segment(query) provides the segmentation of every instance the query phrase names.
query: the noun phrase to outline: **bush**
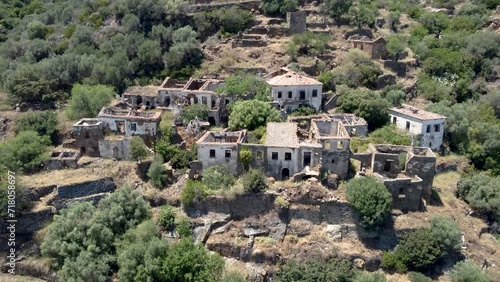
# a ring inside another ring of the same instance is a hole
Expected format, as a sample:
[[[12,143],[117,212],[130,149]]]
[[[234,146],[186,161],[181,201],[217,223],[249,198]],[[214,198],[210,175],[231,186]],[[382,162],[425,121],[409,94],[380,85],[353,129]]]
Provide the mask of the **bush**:
[[[306,116],[318,114],[315,108],[309,105],[306,106],[302,106],[293,111],[290,115],[291,116]]]
[[[254,18],[253,14],[250,11],[244,10],[236,6],[232,6],[231,8],[223,8],[216,10],[196,13],[193,18],[195,26],[199,34],[206,38],[219,31],[222,33],[236,33],[245,30]]]
[[[383,98],[375,92],[368,90],[359,90],[347,89],[345,94],[343,94],[339,97],[338,104],[339,104],[338,108],[341,112],[348,113],[353,113],[360,117],[364,118],[367,122],[370,130],[373,130],[386,124],[389,120],[388,110],[390,104]]]
[[[205,120],[207,119],[209,110],[207,106],[203,104],[194,104],[183,108],[181,112],[180,117],[182,121],[183,122],[187,124],[188,123],[196,118],[198,118],[201,120]]]
[[[481,268],[477,266],[470,262],[461,261],[456,264],[453,268],[450,275],[452,282],[487,282],[491,281],[489,277],[483,272]]]
[[[130,155],[131,159],[135,160],[139,160],[144,158],[148,155],[148,151],[145,144],[143,139],[141,137],[137,136],[133,136],[130,141]]]
[[[170,229],[174,226],[176,213],[170,205],[166,204],[160,208],[159,216],[157,222],[157,224],[166,230]]]
[[[195,244],[192,239],[183,239],[178,242],[173,244],[168,251],[167,255],[162,261],[161,273],[162,273],[161,281],[189,281],[204,282],[219,281],[222,275],[224,268],[224,260],[217,254],[213,254],[207,250],[202,244]]]
[[[411,270],[427,270],[432,268],[434,264],[442,255],[442,253],[439,247],[439,243],[433,235],[431,230],[427,228],[420,228],[405,235],[396,247],[395,254],[397,258]]]
[[[246,148],[242,148],[239,153],[239,157],[242,164],[245,170],[248,170],[250,162],[252,161],[252,152],[250,149]]]
[[[192,228],[192,224],[189,218],[185,217],[182,217],[176,225],[175,230],[179,235],[182,238],[188,238],[192,236],[193,235]]]
[[[374,273],[372,274],[364,273],[362,274],[357,276],[353,281],[356,282],[385,282],[387,281],[384,274],[380,273]]]
[[[247,97],[248,95],[252,95],[255,99],[266,102],[270,100],[270,89],[266,82],[262,79],[255,75],[239,72],[237,74],[231,75],[224,80],[224,85],[216,90],[218,93],[222,93],[236,99]]]
[[[361,177],[350,180],[347,184],[346,193],[346,198],[350,203],[360,214],[363,226],[370,228],[377,227],[383,224],[391,209],[392,201],[392,197],[385,186],[374,179],[369,177]]]
[[[421,273],[417,272],[410,272],[409,275],[410,282],[431,282],[434,281],[430,278]]]
[[[6,168],[11,171],[35,172],[40,169],[42,163],[49,159],[48,151],[48,147],[50,143],[48,137],[41,137],[34,131],[21,131],[16,137],[8,139],[0,144],[0,167]]]
[[[264,173],[259,169],[255,169],[251,168],[249,171],[242,176],[242,181],[244,189],[247,192],[256,193],[261,192],[267,189],[269,185],[267,185]]]
[[[479,212],[490,216],[500,222],[500,192],[498,188],[500,183],[500,176],[493,177],[483,173],[481,173],[470,177],[463,178],[458,184],[457,189],[458,195],[468,203],[471,207],[473,209]]]
[[[314,33],[310,31],[305,32],[300,34],[293,35],[292,39],[289,44],[287,48],[287,52],[290,57],[294,59],[301,55],[307,56],[314,55],[318,55],[323,53],[326,47],[329,38],[326,36],[321,34],[319,35]]]
[[[382,256],[381,263],[381,267],[385,269],[393,271],[393,270],[398,272],[399,273],[403,273],[407,271],[408,269],[404,262],[401,259],[395,252],[384,252]]]
[[[431,231],[433,236],[438,243],[441,251],[445,254],[450,254],[460,249],[461,243],[461,239],[462,233],[457,224],[453,219],[440,216],[436,217],[432,217],[430,222],[431,226]]]
[[[54,111],[49,111],[33,112],[31,111],[22,115],[15,121],[14,130],[17,135],[22,131],[36,131],[40,137],[47,136],[51,140],[53,145],[56,142],[58,133],[58,124],[57,115]]]
[[[66,111],[68,117],[73,120],[84,118],[92,118],[97,116],[99,112],[104,106],[108,105],[113,98],[114,94],[114,91],[112,87],[101,85],[85,85],[75,84],[71,91],[71,98],[68,104]]]
[[[281,120],[281,116],[280,112],[269,104],[265,102],[256,100],[248,100],[246,101],[238,101],[234,106],[229,117],[229,126],[231,130],[243,129],[252,130],[257,129],[258,127],[265,126],[269,122],[277,122]]]
[[[204,199],[206,195],[205,188],[202,182],[193,180],[188,180],[182,192],[181,197],[181,202],[186,206],[190,206],[194,204],[196,202],[198,202]]]
[[[167,171],[164,165],[163,158],[161,155],[156,155],[149,169],[148,170],[147,175],[152,183],[156,188],[163,188],[168,182],[168,178]]]
[[[279,15],[284,16],[287,12],[291,12],[295,11],[298,5],[298,1],[296,0],[263,0],[261,3],[260,7],[264,12],[265,14],[272,15]]]
[[[168,242],[162,239],[154,223],[150,219],[140,224],[136,227],[127,231],[124,235],[124,239],[117,244],[117,263],[119,268],[117,275],[120,281],[132,281],[136,282],[145,281],[156,281],[161,280],[161,259],[165,257],[168,249]]]
[[[227,166],[221,165],[214,165],[204,170],[203,173],[202,181],[205,186],[210,189],[217,190],[226,190],[230,188],[234,184],[235,180],[234,176],[232,174]]]
[[[317,282],[338,281],[352,281],[355,275],[355,272],[350,261],[346,260],[338,260],[332,259],[328,261],[312,260],[303,263],[299,263],[289,259],[281,268],[274,279],[278,282],[286,282],[291,281],[300,282],[319,281]]]

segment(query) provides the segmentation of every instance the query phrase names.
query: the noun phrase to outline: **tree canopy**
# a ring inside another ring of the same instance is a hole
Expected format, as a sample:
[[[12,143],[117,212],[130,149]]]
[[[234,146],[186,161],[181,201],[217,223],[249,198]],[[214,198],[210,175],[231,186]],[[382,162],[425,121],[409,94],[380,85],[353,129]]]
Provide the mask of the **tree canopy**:
[[[232,130],[243,129],[253,130],[259,127],[264,126],[269,122],[276,122],[281,121],[281,115],[279,111],[274,108],[269,104],[265,102],[257,100],[248,100],[244,101],[240,101],[236,102],[232,109],[229,118],[229,126]]]

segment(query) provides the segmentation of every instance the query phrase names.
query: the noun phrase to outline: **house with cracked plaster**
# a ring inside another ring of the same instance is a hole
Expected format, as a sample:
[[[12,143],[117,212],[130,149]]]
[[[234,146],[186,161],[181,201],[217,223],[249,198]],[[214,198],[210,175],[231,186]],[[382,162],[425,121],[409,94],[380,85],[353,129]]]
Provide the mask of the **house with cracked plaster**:
[[[445,116],[422,110],[406,104],[389,109],[390,121],[399,128],[407,131],[414,136],[414,140],[423,147],[428,147],[434,150],[436,150],[440,148],[443,142],[444,129],[446,118]]]

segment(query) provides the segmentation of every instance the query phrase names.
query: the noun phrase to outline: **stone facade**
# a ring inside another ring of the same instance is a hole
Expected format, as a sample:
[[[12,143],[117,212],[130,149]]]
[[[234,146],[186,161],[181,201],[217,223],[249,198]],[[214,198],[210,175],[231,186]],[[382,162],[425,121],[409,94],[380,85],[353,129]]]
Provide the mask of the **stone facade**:
[[[294,122],[298,123],[301,128],[305,130],[310,130],[311,122],[314,119],[335,119],[340,121],[350,137],[358,136],[361,137],[365,137],[368,132],[368,124],[364,119],[353,114],[345,113],[337,113],[329,114],[326,113],[322,114],[306,116],[290,116],[286,119],[290,122]]]
[[[445,125],[446,117],[444,116],[429,112],[404,104],[398,107],[394,107],[389,110],[390,121],[399,128],[407,131],[414,136],[416,140],[421,146],[428,147],[434,150],[436,150],[440,148],[443,142],[444,129]]]
[[[340,120],[323,117],[311,120],[311,127],[307,130],[300,128],[296,122],[268,123],[265,144],[252,144],[246,143],[246,131],[217,133],[208,132],[197,141],[198,155],[198,160],[201,164],[201,170],[214,165],[227,165],[234,174],[242,173],[242,167],[239,155],[242,149],[251,150],[252,156],[249,166],[261,168],[270,176],[276,179],[286,179],[300,173],[300,178],[317,177],[322,169],[335,174],[340,178],[347,177],[349,158],[349,146],[350,138],[347,131]]]
[[[354,154],[350,156],[361,163],[359,170],[364,174],[373,175],[387,187],[389,191],[393,196],[393,207],[405,211],[413,211],[420,210],[422,206],[422,200],[429,201],[432,193],[432,185],[435,173],[436,157],[429,148],[392,145],[384,144],[369,144],[368,154]]]
[[[279,104],[280,108],[285,110],[289,113],[303,105],[309,105],[313,107],[317,110],[321,110],[322,98],[322,83],[310,77],[305,76],[285,68],[275,73],[270,74],[267,81],[271,88],[271,96],[273,101]]]
[[[385,59],[387,55],[386,46],[386,41],[380,37],[374,40],[368,37],[363,35],[358,35],[356,34],[349,37],[348,41],[350,41],[353,47],[361,50],[367,54],[373,59]]]
[[[303,11],[289,12],[287,14],[287,22],[290,34],[299,34],[304,32],[307,30],[306,23],[306,11],[301,10]]]
[[[107,129],[119,135],[130,136],[138,135],[145,137],[156,137],[161,117],[161,112],[146,112],[127,109],[122,109],[115,107],[104,107],[100,112],[97,119],[105,124]]]
[[[81,154],[93,157],[99,157],[99,146],[98,142],[104,138],[104,132],[105,123],[96,119],[82,119],[72,126],[72,133],[75,140],[74,145],[76,149],[80,150]]]
[[[130,138],[125,136],[108,136],[103,139],[99,140],[99,148],[100,156],[104,158],[114,159],[119,160],[126,160],[130,159]]]

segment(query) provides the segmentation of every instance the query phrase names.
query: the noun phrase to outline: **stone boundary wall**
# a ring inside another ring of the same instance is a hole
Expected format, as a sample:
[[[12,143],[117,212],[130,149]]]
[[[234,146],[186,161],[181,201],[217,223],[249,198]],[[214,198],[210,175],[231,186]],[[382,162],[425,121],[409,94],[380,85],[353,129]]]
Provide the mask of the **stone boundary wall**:
[[[84,197],[96,194],[108,192],[112,192],[116,189],[116,185],[111,177],[107,177],[101,179],[83,182],[74,184],[59,186],[57,188],[57,198],[63,198],[67,199]]]

